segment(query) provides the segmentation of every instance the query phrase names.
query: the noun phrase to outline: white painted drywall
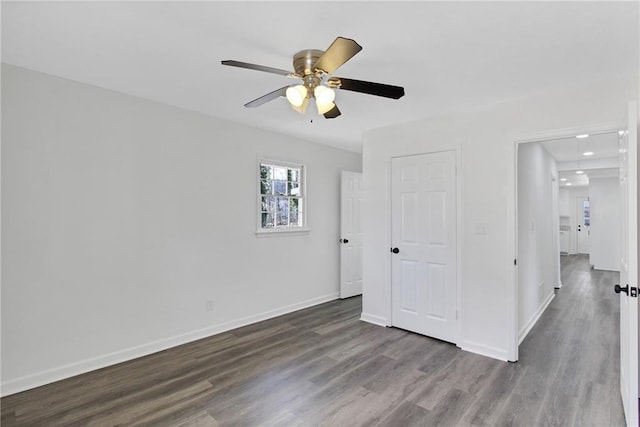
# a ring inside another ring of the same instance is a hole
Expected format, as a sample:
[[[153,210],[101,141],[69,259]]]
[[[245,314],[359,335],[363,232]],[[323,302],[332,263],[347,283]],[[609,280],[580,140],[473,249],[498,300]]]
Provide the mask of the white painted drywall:
[[[361,171],[361,158],[359,154],[239,125],[157,103],[11,66],[2,67],[2,390],[6,394],[209,335],[239,325],[336,298],[339,290],[339,206],[340,170]],[[309,235],[256,238],[256,163],[259,155],[307,164]],[[207,299],[213,300],[213,311],[205,311]]]
[[[519,305],[518,310],[519,320],[518,324],[519,342],[524,339],[554,296],[554,288],[560,284],[559,268],[558,225],[558,201],[557,194],[552,187],[558,185],[558,176],[555,159],[537,142],[518,144],[517,200],[518,204],[518,289]]]
[[[390,249],[392,245],[390,227],[390,158],[395,155],[404,155],[448,149],[457,149],[460,157],[459,181],[461,186],[460,201],[461,228],[458,234],[460,238],[459,283],[460,337],[458,345],[464,349],[506,360],[516,356],[517,320],[515,313],[515,225],[515,140],[543,139],[583,128],[589,129],[623,125],[628,100],[636,98],[638,91],[637,76],[618,76],[607,81],[595,82],[588,87],[578,87],[460,113],[429,118],[365,132],[363,139],[363,171],[365,191],[363,226],[364,232],[364,280],[363,319],[378,324],[390,324]],[[489,234],[475,234],[476,224],[487,224]]]
[[[590,212],[591,217],[590,234],[590,262],[596,269],[620,271],[620,247],[621,243],[620,214],[620,187],[618,178],[591,178],[589,184]]]
[[[569,197],[570,188],[561,186],[559,192],[559,214],[562,216],[570,216],[569,200],[570,196]]]

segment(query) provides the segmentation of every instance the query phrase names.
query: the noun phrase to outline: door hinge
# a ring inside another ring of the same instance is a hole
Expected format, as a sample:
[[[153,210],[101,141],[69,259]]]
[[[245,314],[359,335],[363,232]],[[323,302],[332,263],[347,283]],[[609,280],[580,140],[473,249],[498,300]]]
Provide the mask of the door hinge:
[[[514,266],[517,266],[517,259],[514,259]]]

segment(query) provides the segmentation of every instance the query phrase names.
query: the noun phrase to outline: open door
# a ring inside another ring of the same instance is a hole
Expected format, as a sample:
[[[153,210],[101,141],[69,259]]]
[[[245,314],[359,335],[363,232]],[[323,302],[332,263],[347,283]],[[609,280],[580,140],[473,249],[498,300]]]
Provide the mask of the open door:
[[[638,426],[638,399],[639,395],[638,382],[638,238],[637,162],[638,158],[637,143],[637,130],[638,116],[637,103],[629,103],[628,116],[628,129],[620,136],[620,179],[622,219],[622,242],[620,280],[620,284],[615,286],[615,291],[620,294],[620,383],[622,399],[627,425],[632,426]]]
[[[346,298],[357,295],[362,294],[362,246],[361,205],[363,197],[362,180],[362,173],[342,171],[341,184],[341,223],[340,254],[340,298]]]

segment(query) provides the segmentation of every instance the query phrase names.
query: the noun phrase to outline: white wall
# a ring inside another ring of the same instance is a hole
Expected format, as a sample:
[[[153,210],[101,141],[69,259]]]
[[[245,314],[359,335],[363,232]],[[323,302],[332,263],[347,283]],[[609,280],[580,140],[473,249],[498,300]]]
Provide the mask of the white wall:
[[[569,235],[569,254],[577,254],[577,227],[582,218],[577,217],[576,199],[590,196],[589,195],[589,186],[579,186],[577,187],[560,187],[560,215],[564,215],[570,217],[568,219],[570,228]]]
[[[524,339],[553,298],[554,288],[560,284],[558,232],[558,197],[553,188],[558,186],[558,174],[555,161],[538,142],[519,144],[518,151],[517,196],[518,208],[518,292],[519,302],[518,311],[519,325],[518,329],[520,342]]]
[[[590,233],[590,263],[597,269],[620,271],[620,256],[621,234],[620,223],[621,219],[620,212],[620,187],[618,178],[591,178],[589,184],[590,210],[591,218]]]
[[[6,394],[219,332],[239,325],[336,298],[339,286],[339,192],[340,169],[361,171],[361,155],[223,121],[176,108],[10,66],[2,67],[2,390]],[[256,237],[256,162],[259,155],[307,164],[308,216],[311,232],[304,236]],[[206,299],[214,300],[214,311],[206,312]]]
[[[517,356],[517,330],[514,259],[515,255],[515,141],[537,139],[570,134],[580,129],[590,130],[623,126],[628,100],[636,98],[638,91],[637,76],[620,77],[559,93],[543,94],[537,97],[519,100],[462,113],[430,118],[366,132],[363,138],[363,172],[365,191],[363,227],[364,233],[364,282],[363,319],[381,324],[391,325],[390,256],[389,249],[392,245],[390,229],[390,158],[395,155],[404,155],[448,149],[458,149],[460,161],[459,179],[461,186],[461,228],[459,232],[461,253],[459,262],[460,310],[458,345],[464,349],[506,360]],[[475,234],[476,224],[488,224],[489,234]]]

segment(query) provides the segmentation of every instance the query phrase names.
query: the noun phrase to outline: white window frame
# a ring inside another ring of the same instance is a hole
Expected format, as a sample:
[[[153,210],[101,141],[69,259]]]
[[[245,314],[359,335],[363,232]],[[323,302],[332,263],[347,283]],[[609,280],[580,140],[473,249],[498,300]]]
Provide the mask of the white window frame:
[[[307,212],[308,208],[308,197],[306,182],[307,178],[306,173],[306,165],[289,161],[275,160],[268,158],[258,158],[256,166],[256,234],[258,237],[269,236],[295,235],[306,234],[309,232]],[[302,210],[301,214],[302,226],[296,227],[284,227],[262,228],[262,205],[261,182],[261,166],[264,164],[300,169],[300,189],[301,195],[300,199]]]

